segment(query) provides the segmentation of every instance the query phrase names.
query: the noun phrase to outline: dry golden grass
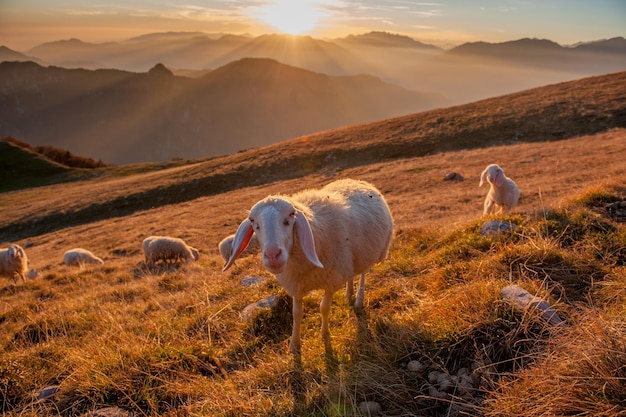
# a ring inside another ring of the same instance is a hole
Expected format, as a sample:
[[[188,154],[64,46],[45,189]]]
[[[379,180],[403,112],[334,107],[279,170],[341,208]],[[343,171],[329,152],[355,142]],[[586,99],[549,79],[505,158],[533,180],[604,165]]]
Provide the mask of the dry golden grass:
[[[626,130],[555,142],[524,144],[452,152],[342,170],[228,192],[34,236],[27,252],[40,277],[13,287],[7,279],[0,290],[0,395],[6,416],[79,415],[111,404],[139,415],[170,416],[215,415],[363,415],[358,406],[365,401],[379,402],[385,415],[561,415],[569,413],[615,415],[626,413],[623,368],[626,236],[624,225],[606,216],[603,202],[624,197]],[[291,329],[290,301],[254,255],[242,258],[230,272],[223,275],[216,243],[235,229],[249,207],[267,194],[317,186],[340,177],[356,177],[373,182],[385,193],[395,218],[397,234],[388,260],[369,273],[365,312],[357,315],[338,292],[331,313],[331,346],[325,346],[319,334],[318,292],[306,297],[302,358],[294,358],[286,348]],[[498,162],[523,190],[520,205],[507,218],[520,226],[517,232],[490,239],[479,235],[482,200],[487,190],[478,188],[479,173],[490,162]],[[141,240],[149,234],[179,235],[203,254],[196,264],[150,269],[142,263]],[[502,286],[519,282],[531,292],[550,300],[568,326],[552,330],[534,314],[519,315],[499,298]],[[428,374],[434,370],[452,374],[473,366],[477,371],[475,391],[463,397],[452,392],[442,399],[431,396]],[[79,245],[106,259],[103,266],[78,269],[60,265],[64,250]],[[261,313],[250,324],[238,316],[247,305],[273,293],[282,297],[278,307]],[[52,193],[79,196],[90,183],[40,188],[43,199]],[[32,400],[46,385],[60,387],[51,401],[39,402]],[[266,277],[266,282],[249,288],[239,282],[251,275]],[[466,179],[462,182],[443,182],[444,174],[458,170]],[[427,368],[417,374],[406,367],[410,360],[419,360]],[[124,187],[125,179],[104,180],[103,189]],[[72,203],[58,200],[59,210]]]
[[[572,85],[584,92],[579,101],[567,102],[571,86],[553,86],[545,96],[533,91],[498,100],[325,133],[276,146],[154,171],[151,167],[114,167],[86,180],[0,194],[0,225],[3,235],[24,246],[39,276],[22,284],[0,280],[0,410],[7,417],[52,415],[77,416],[111,405],[139,416],[340,416],[368,415],[359,405],[367,401],[379,403],[383,415],[473,416],[544,415],[626,415],[624,348],[626,344],[626,229],[623,220],[610,216],[604,205],[626,199],[626,128],[600,129],[602,133],[576,137],[590,120],[618,120],[624,73],[604,90],[602,104],[579,106],[594,95],[595,81]],[[302,356],[288,354],[291,321],[290,300],[255,256],[245,256],[226,274],[216,244],[235,229],[254,202],[270,193],[287,193],[346,177],[369,180],[384,192],[394,216],[396,233],[388,259],[368,273],[365,311],[354,311],[338,292],[330,316],[331,344],[325,344],[319,334],[318,291],[305,298]],[[490,163],[499,163],[522,190],[520,205],[503,218],[519,226],[512,232],[489,238],[480,234],[482,202],[488,189],[478,187],[480,172]],[[142,239],[155,233],[181,237],[201,252],[200,260],[192,264],[149,267],[143,264]],[[534,312],[519,313],[501,299],[501,288],[514,283],[549,301],[566,324],[551,328]],[[524,120],[527,133],[542,123],[549,128],[553,116],[570,122],[573,138],[556,141],[521,143],[484,137],[508,131]],[[80,245],[106,260],[104,265],[79,269],[61,265],[63,251]],[[271,295],[279,295],[279,303],[246,322],[239,316],[247,305]],[[453,376],[472,374],[471,389],[434,381],[434,371]],[[529,100],[560,101],[562,107],[541,106],[557,113],[531,114],[523,105]],[[417,154],[418,142],[427,147],[429,134],[436,134],[439,152]],[[35,401],[46,386],[58,386],[58,392],[47,401]],[[317,159],[342,151],[341,163],[318,164]],[[463,174],[462,183],[442,180],[451,170]],[[467,128],[470,141],[445,144],[446,137],[462,137]],[[253,275],[266,280],[248,287],[240,282]],[[416,144],[406,156],[398,150],[415,140]],[[434,126],[442,116],[456,126]],[[504,116],[512,121],[506,129],[497,126]],[[376,158],[378,150],[401,154]],[[407,364],[419,361],[423,367],[416,371]],[[54,227],[45,230],[45,221],[55,221]],[[430,126],[426,133],[415,126]]]

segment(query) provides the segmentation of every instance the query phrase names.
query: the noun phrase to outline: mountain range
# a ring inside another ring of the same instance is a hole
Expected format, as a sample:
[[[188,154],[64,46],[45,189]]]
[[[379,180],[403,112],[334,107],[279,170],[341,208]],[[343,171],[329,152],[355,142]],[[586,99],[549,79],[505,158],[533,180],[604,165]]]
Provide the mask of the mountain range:
[[[447,50],[400,35],[376,32],[330,40],[272,34],[255,37],[235,35],[175,32],[149,34],[120,42],[93,44],[74,39],[45,43],[22,53],[0,47],[0,84],[0,134],[8,134],[35,145],[53,145],[109,163],[125,163],[201,157],[231,153],[337,127],[474,101],[539,86],[626,70],[626,39],[621,37],[564,47],[546,39],[523,39],[500,43],[472,42]]]
[[[269,59],[245,58],[226,65],[198,78],[176,76],[161,64],[157,65],[145,74],[116,70],[93,70],[46,67],[30,62],[4,62],[0,64],[0,131],[35,145],[46,144],[59,147],[109,163],[119,164],[182,158],[188,159],[236,152],[245,148],[261,146],[335,127],[421,111],[443,103],[442,99],[434,95],[420,94],[389,84],[370,76],[333,77],[285,65]]]

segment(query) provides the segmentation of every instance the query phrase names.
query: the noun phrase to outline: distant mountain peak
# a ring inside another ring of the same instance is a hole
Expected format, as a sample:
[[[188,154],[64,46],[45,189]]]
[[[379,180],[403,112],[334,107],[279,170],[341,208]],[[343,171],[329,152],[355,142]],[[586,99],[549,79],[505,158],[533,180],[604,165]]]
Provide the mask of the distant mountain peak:
[[[171,70],[170,70],[161,63],[158,63],[148,71],[148,74],[155,76],[166,76],[170,77],[174,75]]]
[[[410,37],[403,35],[382,31],[373,31],[358,35],[350,35],[343,39],[344,41],[351,42],[358,42],[370,45],[371,46],[400,46],[416,48],[423,48],[436,50],[438,47],[420,42]]]

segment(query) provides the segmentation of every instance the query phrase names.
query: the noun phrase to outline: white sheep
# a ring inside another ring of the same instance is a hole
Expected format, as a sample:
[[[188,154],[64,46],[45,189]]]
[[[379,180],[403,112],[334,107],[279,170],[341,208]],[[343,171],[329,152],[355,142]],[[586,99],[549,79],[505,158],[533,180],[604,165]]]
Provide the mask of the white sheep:
[[[233,252],[223,270],[227,270],[246,247],[254,232],[258,238],[264,267],[275,275],[278,281],[293,299],[293,325],[290,350],[296,354],[300,349],[300,328],[303,315],[303,296],[315,289],[323,289],[324,293],[320,306],[322,318],[321,334],[326,339],[330,336],[328,320],[333,294],[346,283],[346,297],[352,298],[353,292],[353,279],[358,274],[362,275],[354,304],[355,308],[363,307],[365,272],[376,263],[385,259],[393,236],[393,220],[387,204],[381,193],[371,184],[357,180],[345,179],[333,182],[319,190],[306,190],[291,196],[270,196],[256,203],[251,209],[248,217],[238,227],[233,244]]]
[[[11,278],[16,284],[18,275],[24,282],[28,272],[28,265],[29,261],[25,251],[22,247],[16,244],[12,244],[7,248],[0,250],[0,275]]]
[[[520,194],[519,188],[513,180],[505,176],[502,168],[495,164],[491,164],[485,168],[481,175],[479,187],[486,181],[490,184],[490,189],[484,202],[484,206],[483,215],[487,215],[493,212],[495,214],[508,212],[517,204]]]
[[[198,250],[186,244],[182,239],[166,236],[150,236],[145,238],[142,244],[142,248],[145,256],[145,262],[151,265],[160,260],[164,262],[177,261],[194,261],[199,258],[199,254]]]
[[[66,265],[71,266],[83,266],[87,264],[95,264],[99,265],[105,262],[100,258],[95,255],[90,251],[82,248],[75,248],[65,252],[63,257],[63,261]]]
[[[218,248],[221,255],[224,261],[228,261],[232,253],[232,246],[235,234],[231,234],[225,238],[219,243]],[[248,244],[246,249],[248,252],[255,253],[258,249],[258,243],[257,239],[255,235],[253,235],[250,240],[249,244]]]

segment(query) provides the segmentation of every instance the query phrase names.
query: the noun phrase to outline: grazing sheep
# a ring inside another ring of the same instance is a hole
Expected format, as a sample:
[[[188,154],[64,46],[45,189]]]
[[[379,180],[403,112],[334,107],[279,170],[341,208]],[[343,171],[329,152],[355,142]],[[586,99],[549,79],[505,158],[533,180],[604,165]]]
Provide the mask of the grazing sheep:
[[[333,294],[346,283],[346,297],[352,298],[354,275],[361,274],[360,283],[354,304],[355,308],[363,307],[365,272],[376,263],[382,261],[386,257],[393,235],[393,220],[385,199],[374,186],[366,182],[348,179],[334,181],[321,189],[306,190],[291,196],[270,196],[256,203],[250,211],[248,218],[241,223],[236,233],[232,247],[233,251],[223,270],[227,270],[248,245],[253,233],[257,235],[264,267],[275,275],[278,281],[293,299],[293,325],[290,350],[296,354],[300,349],[300,327],[303,314],[303,296],[315,289],[323,289],[324,293],[320,306],[322,318],[321,333],[326,340],[330,336],[328,320]]]
[[[86,264],[103,264],[104,262],[102,259],[94,255],[91,251],[81,248],[75,248],[65,252],[63,258],[64,263],[69,266],[83,266]]]
[[[199,258],[199,254],[198,250],[187,245],[182,239],[165,236],[150,236],[143,240],[142,246],[145,257],[145,262],[151,265],[160,260],[164,262],[174,262],[182,260],[186,262],[189,261],[194,261]]]
[[[517,203],[519,198],[520,192],[519,188],[514,181],[507,177],[499,166],[495,164],[491,164],[485,168],[481,175],[479,187],[486,181],[490,184],[490,189],[484,202],[484,206],[483,215],[487,215],[493,212],[495,214],[506,213],[512,209]]]
[[[220,253],[224,260],[224,261],[228,261],[232,253],[232,246],[235,234],[231,234],[225,238],[219,243],[218,248]],[[247,248],[248,251],[258,251],[258,243],[257,239],[254,234],[251,238]]]
[[[7,248],[0,250],[0,275],[12,278],[15,284],[17,281],[17,276],[21,277],[23,283],[28,273],[28,264],[29,262],[26,253],[22,247],[16,244],[12,244]]]

